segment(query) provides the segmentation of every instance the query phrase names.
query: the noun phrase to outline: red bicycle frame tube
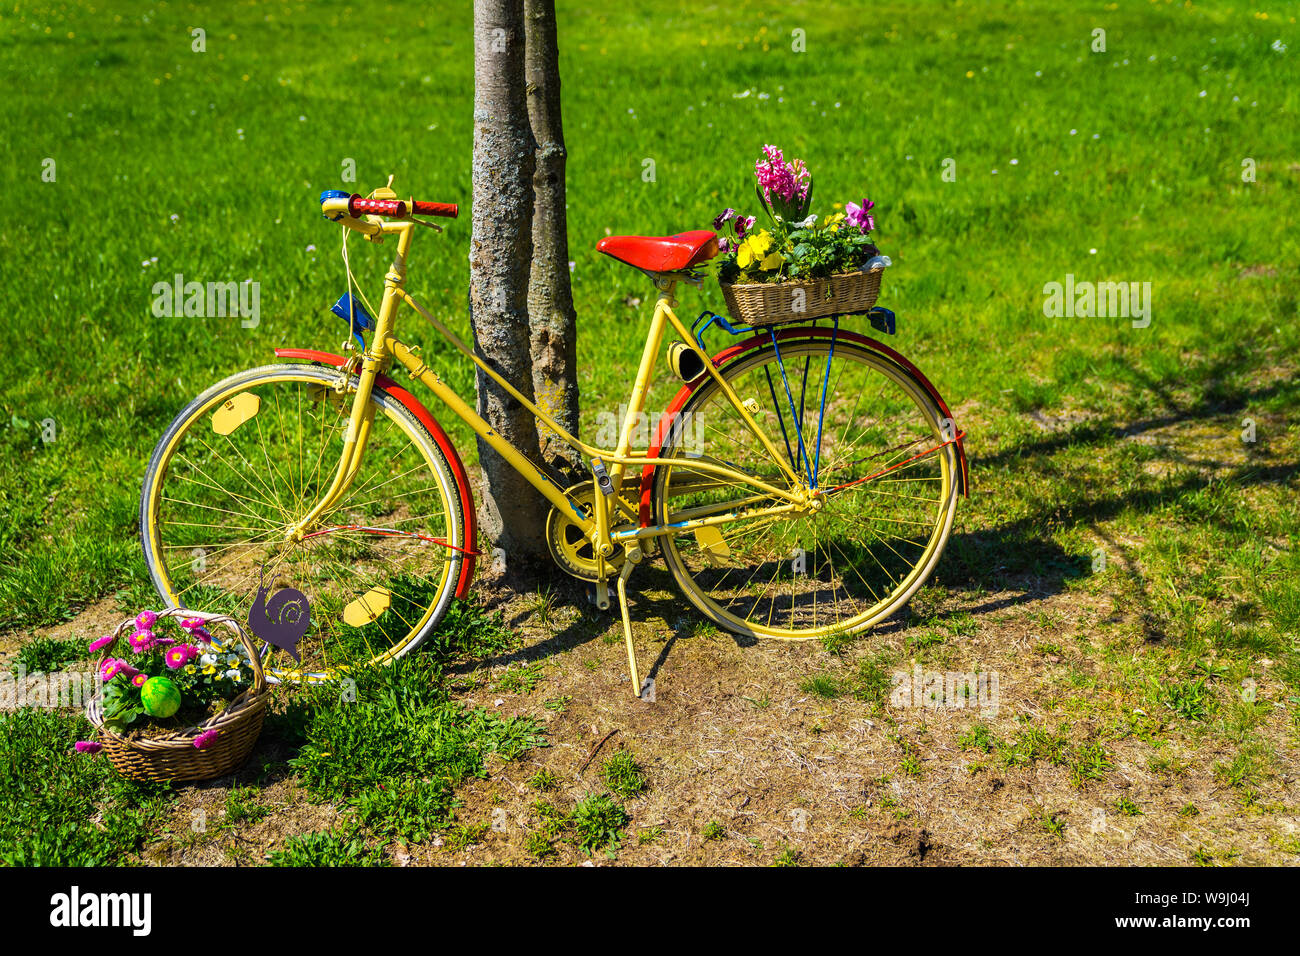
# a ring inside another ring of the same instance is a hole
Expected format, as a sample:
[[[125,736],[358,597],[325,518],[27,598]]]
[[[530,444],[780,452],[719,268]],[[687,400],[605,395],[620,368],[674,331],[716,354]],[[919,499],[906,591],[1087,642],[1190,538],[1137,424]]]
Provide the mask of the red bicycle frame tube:
[[[458,486],[464,519],[464,535],[460,546],[447,545],[464,555],[455,593],[456,598],[464,598],[468,593],[476,566],[477,516],[467,472],[453,444],[437,421],[422,403],[406,389],[384,376],[377,376],[376,385],[394,398],[413,414],[428,431],[446,458]],[[274,350],[277,357],[317,362],[338,367],[344,366],[347,360],[335,354],[311,349],[279,348]]]
[[[935,402],[944,417],[952,421],[951,411],[932,383],[905,357],[882,343],[857,333],[820,327],[813,328],[804,327],[782,330],[775,335],[778,341],[792,338],[807,339],[835,337],[835,341],[855,342],[881,354],[915,377]],[[687,401],[708,378],[703,374],[692,383],[684,385],[660,417],[654,440],[647,452],[647,457],[659,456],[663,441]],[[770,342],[770,334],[760,334],[723,350],[713,357],[713,363],[719,369],[752,350]],[[645,465],[642,472],[639,517],[641,527],[649,526],[653,479],[655,465]],[[968,466],[963,444],[964,433],[958,432],[952,443],[957,446],[960,466],[957,478],[959,491],[968,498]]]

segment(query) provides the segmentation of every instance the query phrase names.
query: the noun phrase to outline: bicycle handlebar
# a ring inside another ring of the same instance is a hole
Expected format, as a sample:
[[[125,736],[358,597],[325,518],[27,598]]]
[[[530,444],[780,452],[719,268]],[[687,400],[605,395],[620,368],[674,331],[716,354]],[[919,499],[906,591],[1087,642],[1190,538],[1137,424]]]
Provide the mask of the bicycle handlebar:
[[[410,214],[455,218],[458,216],[458,206],[454,204],[417,201],[410,202],[411,214],[407,211],[408,203],[402,200],[368,199],[355,195],[349,197],[348,211],[353,216],[372,214],[400,218],[405,218]]]
[[[327,190],[320,195],[321,214],[334,222],[366,215],[376,215],[405,219],[413,215],[421,215],[454,218],[458,217],[458,206],[454,204],[431,202],[365,198],[355,194],[349,194],[336,190]]]

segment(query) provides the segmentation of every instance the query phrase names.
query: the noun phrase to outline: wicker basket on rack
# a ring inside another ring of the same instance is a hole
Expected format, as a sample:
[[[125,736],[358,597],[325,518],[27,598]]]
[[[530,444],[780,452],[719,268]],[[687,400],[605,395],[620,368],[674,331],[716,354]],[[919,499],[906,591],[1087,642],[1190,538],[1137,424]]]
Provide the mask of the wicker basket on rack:
[[[87,705],[87,716],[112,765],[123,776],[139,781],[161,781],[188,782],[215,778],[229,773],[244,763],[260,734],[270,696],[257,648],[243,626],[228,616],[176,608],[159,612],[159,617],[197,618],[209,625],[224,626],[236,633],[247,651],[254,675],[253,685],[239,695],[225,710],[200,724],[160,738],[127,739],[108,729],[104,724],[102,690]],[[213,730],[219,731],[211,743],[200,749],[194,745],[199,735]],[[136,624],[128,619],[118,627],[115,636],[120,637]]]
[[[878,298],[882,270],[878,268],[801,281],[788,281],[777,283],[720,284],[726,306],[733,319],[752,326],[763,326],[811,319],[833,315],[869,311]]]

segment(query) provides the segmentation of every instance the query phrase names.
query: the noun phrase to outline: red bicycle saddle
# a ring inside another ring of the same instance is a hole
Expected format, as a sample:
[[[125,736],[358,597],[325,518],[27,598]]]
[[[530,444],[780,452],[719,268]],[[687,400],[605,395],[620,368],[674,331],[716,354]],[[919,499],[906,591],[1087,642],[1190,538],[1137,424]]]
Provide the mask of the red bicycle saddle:
[[[597,250],[621,262],[649,272],[671,272],[683,270],[712,258],[718,251],[717,235],[709,230],[696,230],[665,237],[611,236],[601,239],[596,245]]]

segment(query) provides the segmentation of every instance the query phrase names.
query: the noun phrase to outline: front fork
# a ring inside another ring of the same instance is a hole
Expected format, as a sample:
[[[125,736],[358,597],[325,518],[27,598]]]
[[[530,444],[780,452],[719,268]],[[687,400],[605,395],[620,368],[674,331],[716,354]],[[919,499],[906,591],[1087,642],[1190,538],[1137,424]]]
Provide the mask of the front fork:
[[[343,367],[339,390],[346,392],[349,377],[359,364],[358,381],[344,437],[342,453],[332,483],[321,499],[305,516],[288,529],[287,539],[295,544],[315,529],[320,519],[335,508],[350,488],[361,466],[374,419],[375,407],[371,400],[376,379],[386,371],[391,359],[386,348],[386,341],[393,324],[393,317],[404,293],[405,265],[413,233],[413,224],[404,222],[394,229],[398,237],[397,251],[394,260],[385,276],[385,291],[371,346],[360,356],[353,356]],[[382,241],[384,233],[367,239]]]

